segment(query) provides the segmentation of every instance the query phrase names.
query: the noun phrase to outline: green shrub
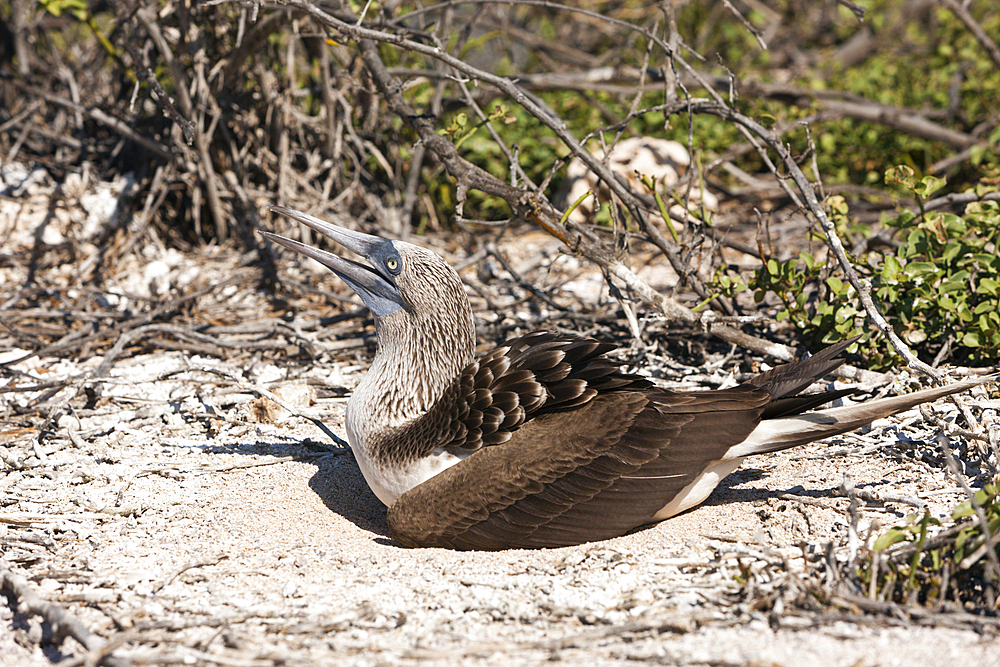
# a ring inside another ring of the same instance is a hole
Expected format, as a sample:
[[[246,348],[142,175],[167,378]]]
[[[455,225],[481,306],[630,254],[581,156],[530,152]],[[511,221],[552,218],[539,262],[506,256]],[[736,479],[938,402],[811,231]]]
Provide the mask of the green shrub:
[[[968,204],[961,215],[938,210],[924,210],[923,202],[945,182],[931,176],[917,181],[908,167],[897,167],[887,171],[886,182],[899,184],[918,198],[920,213],[905,210],[882,221],[884,227],[895,230],[899,244],[893,254],[869,251],[851,261],[862,280],[871,282],[873,299],[897,334],[929,362],[945,344],[952,345],[951,358],[962,362],[994,364],[1000,349],[1000,258],[996,255],[1000,230],[1000,202],[979,199]],[[767,293],[773,293],[784,303],[776,319],[789,320],[817,343],[830,343],[868,330],[854,290],[840,271],[804,252],[798,258],[783,262],[769,258],[749,282],[757,302],[763,301]],[[846,201],[833,196],[826,202],[829,214],[844,235],[856,230],[848,230]],[[875,345],[862,342],[862,348],[877,368],[894,364],[897,360],[881,356]],[[721,293],[733,292],[734,278],[717,276],[716,287]],[[994,183],[984,178],[977,190],[979,195],[996,188]]]

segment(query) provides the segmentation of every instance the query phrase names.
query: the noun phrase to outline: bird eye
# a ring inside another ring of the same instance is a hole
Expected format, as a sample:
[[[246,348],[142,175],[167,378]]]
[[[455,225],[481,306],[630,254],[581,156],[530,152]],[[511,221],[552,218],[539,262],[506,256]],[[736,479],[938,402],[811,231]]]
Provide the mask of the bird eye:
[[[398,259],[394,257],[391,257],[386,261],[386,265],[389,271],[395,275],[399,272],[400,264]]]

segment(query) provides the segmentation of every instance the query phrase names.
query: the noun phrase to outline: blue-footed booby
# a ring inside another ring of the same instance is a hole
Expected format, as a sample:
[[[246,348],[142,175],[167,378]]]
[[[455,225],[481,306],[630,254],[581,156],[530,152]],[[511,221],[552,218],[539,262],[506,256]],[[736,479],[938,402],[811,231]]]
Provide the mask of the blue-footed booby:
[[[658,522],[700,504],[747,456],[786,449],[863,427],[875,420],[998,378],[994,375],[848,406],[814,410],[852,390],[803,395],[799,392],[844,363],[839,356],[853,341],[837,343],[806,359],[771,369],[734,388],[700,391],[677,391],[658,388],[641,376],[624,372],[607,355],[615,346],[597,340],[547,331],[534,332],[507,342],[476,360],[474,315],[457,272],[437,254],[416,245],[352,231],[285,207],[270,207],[324,235],[368,261],[369,266],[265,231],[266,238],[328,266],[359,295],[374,316],[378,347],[373,363],[349,400],[346,415],[347,438],[369,487],[388,508],[388,522],[394,537],[407,546],[489,550],[567,546],[616,537],[643,525]]]

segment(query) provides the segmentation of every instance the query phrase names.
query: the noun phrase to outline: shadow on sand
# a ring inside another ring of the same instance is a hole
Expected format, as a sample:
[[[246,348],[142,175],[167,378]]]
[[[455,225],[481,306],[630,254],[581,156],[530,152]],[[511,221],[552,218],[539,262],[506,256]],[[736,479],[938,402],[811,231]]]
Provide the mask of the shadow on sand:
[[[388,538],[390,534],[386,518],[386,508],[370,490],[353,456],[349,452],[342,454],[337,453],[309,460],[318,468],[309,481],[309,486],[331,511],[342,516],[363,530]],[[394,540],[390,544],[399,545]]]
[[[331,450],[328,444],[307,439],[303,440],[289,437],[285,442],[244,442],[203,448],[208,453],[230,453],[252,456],[291,457],[298,461],[316,466],[316,471],[309,480],[308,485],[330,511],[343,517],[363,530],[373,533],[373,539],[391,538],[386,518],[386,508],[370,490],[350,450]],[[394,540],[390,542],[398,546]]]

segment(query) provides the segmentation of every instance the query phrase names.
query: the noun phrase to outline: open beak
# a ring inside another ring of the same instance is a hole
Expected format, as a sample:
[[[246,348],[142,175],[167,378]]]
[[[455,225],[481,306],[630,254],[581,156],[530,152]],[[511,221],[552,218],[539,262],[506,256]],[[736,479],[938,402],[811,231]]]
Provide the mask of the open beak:
[[[403,300],[391,275],[382,273],[379,269],[380,264],[374,258],[384,254],[392,247],[392,242],[386,239],[342,228],[299,211],[279,206],[270,206],[269,210],[284,215],[302,223],[336,242],[351,251],[368,259],[372,267],[343,258],[318,248],[267,232],[259,231],[261,235],[278,244],[312,258],[332,270],[354,290],[376,317],[383,317],[403,307]]]

